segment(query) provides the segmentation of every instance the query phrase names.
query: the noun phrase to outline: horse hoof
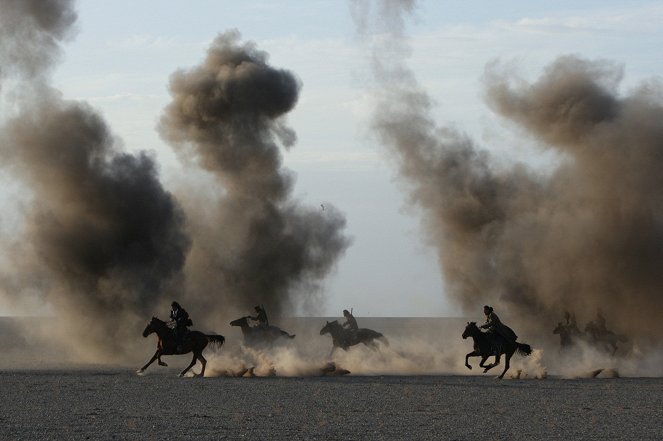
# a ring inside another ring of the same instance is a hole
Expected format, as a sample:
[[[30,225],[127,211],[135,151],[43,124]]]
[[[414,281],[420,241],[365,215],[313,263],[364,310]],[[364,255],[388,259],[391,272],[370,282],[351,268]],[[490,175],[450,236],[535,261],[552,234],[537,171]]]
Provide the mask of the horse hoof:
[[[136,374],[139,375],[143,375],[144,371],[143,369],[140,369],[136,371]]]
[[[159,365],[162,366],[167,367],[168,365],[167,363],[163,362],[159,362]]]
[[[472,366],[468,365],[465,366],[470,370],[472,370]]]

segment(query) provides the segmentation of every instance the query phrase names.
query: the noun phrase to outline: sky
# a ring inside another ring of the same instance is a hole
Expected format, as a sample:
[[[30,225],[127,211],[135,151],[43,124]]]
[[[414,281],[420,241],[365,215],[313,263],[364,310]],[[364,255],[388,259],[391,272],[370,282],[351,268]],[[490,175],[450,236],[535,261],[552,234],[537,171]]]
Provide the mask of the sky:
[[[63,46],[63,55],[53,74],[53,84],[66,98],[85,100],[101,113],[128,151],[149,150],[156,156],[165,188],[191,178],[170,147],[159,135],[155,127],[171,97],[167,86],[174,71],[199,64],[217,34],[232,29],[239,31],[243,41],[254,41],[258,49],[268,52],[270,65],[293,72],[302,83],[298,104],[287,116],[289,126],[297,133],[297,144],[283,152],[283,164],[296,175],[294,196],[312,206],[331,204],[345,214],[352,243],[322,285],[324,302],[319,314],[337,317],[343,308],[352,308],[357,316],[459,316],[463,312],[446,294],[436,250],[426,242],[417,208],[410,206],[393,163],[369,131],[372,104],[366,49],[359,38],[348,3],[327,1],[125,1],[103,2],[83,0],[78,2],[77,33]],[[473,1],[419,1],[407,29],[411,51],[408,63],[421,85],[435,102],[434,115],[438,124],[458,128],[505,162],[523,161],[542,169],[554,167],[556,156],[493,113],[484,100],[483,75],[486,66],[496,60],[508,63],[524,77],[533,79],[559,55],[574,54],[591,59],[609,59],[624,66],[624,91],[646,79],[659,79],[663,68],[659,49],[663,34],[663,5],[659,2],[618,1],[550,2],[526,1],[487,2]],[[19,202],[16,189],[5,184],[0,199],[6,208],[1,234],[12,234],[11,211]]]

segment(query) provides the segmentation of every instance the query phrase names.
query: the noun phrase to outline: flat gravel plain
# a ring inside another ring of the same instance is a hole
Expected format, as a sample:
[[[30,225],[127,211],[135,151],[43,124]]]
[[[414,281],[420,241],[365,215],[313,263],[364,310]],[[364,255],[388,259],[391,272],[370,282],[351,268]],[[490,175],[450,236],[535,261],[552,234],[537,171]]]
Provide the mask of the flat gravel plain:
[[[663,439],[663,379],[655,378],[500,380],[487,376],[380,376],[233,378],[176,378],[176,370],[166,369],[140,377],[125,369],[29,370],[8,370],[0,372],[0,440],[215,440],[224,439],[277,440],[658,440]]]

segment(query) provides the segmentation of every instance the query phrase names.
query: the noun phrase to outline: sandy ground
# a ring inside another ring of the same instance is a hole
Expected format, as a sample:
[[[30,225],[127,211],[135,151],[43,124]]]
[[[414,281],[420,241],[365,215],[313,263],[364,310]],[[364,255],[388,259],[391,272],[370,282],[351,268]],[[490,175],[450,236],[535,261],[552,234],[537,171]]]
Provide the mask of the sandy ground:
[[[87,368],[67,370],[7,370],[0,372],[0,438],[4,440],[77,440],[81,439],[124,440],[308,439],[315,440],[429,440],[438,439],[461,440],[547,440],[588,439],[663,440],[663,378],[649,378],[510,380],[499,381],[487,376],[376,376],[237,378],[177,378],[175,368],[163,368],[142,377],[127,369]]]

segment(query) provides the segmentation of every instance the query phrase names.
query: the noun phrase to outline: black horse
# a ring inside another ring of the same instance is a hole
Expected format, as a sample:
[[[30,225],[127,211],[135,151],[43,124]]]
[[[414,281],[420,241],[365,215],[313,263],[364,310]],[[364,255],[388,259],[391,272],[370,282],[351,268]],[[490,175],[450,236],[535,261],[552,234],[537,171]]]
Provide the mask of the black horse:
[[[505,367],[499,378],[503,378],[510,365],[510,360],[516,350],[522,355],[526,356],[532,354],[532,349],[530,345],[522,343],[510,342],[500,335],[496,333],[488,332],[483,332],[477,327],[476,322],[468,322],[468,323],[462,335],[463,340],[471,336],[474,342],[474,350],[466,355],[465,365],[470,369],[472,368],[468,361],[469,357],[477,356],[481,357],[480,367],[484,368],[484,373],[499,364],[501,355],[505,354]],[[490,356],[495,356],[495,362],[489,365],[483,365]]]
[[[190,364],[178,375],[181,377],[190,369],[194,366],[197,360],[201,361],[202,367],[201,372],[197,376],[204,376],[205,369],[207,360],[203,357],[202,352],[209,343],[215,344],[219,346],[223,345],[225,338],[221,335],[210,335],[197,331],[190,331],[182,343],[180,350],[178,350],[175,336],[172,329],[168,327],[167,323],[153,316],[143,332],[143,336],[146,337],[153,333],[157,333],[158,339],[157,350],[149,362],[136,372],[141,375],[157,358],[159,365],[166,366],[168,365],[160,360],[162,355],[179,355],[193,352],[193,358]]]
[[[362,343],[372,349],[377,350],[378,346],[374,340],[378,340],[387,346],[389,345],[388,340],[380,332],[365,328],[360,328],[355,331],[344,329],[342,325],[336,320],[331,322],[327,322],[320,332],[320,336],[328,333],[332,336],[333,346],[329,356],[331,356],[336,348],[339,347],[346,351],[350,347]]]
[[[230,326],[237,326],[241,329],[244,339],[244,343],[249,346],[271,345],[279,342],[280,341],[288,341],[296,337],[288,333],[275,326],[269,326],[264,328],[259,326],[250,326],[248,321],[249,315],[230,322]]]

